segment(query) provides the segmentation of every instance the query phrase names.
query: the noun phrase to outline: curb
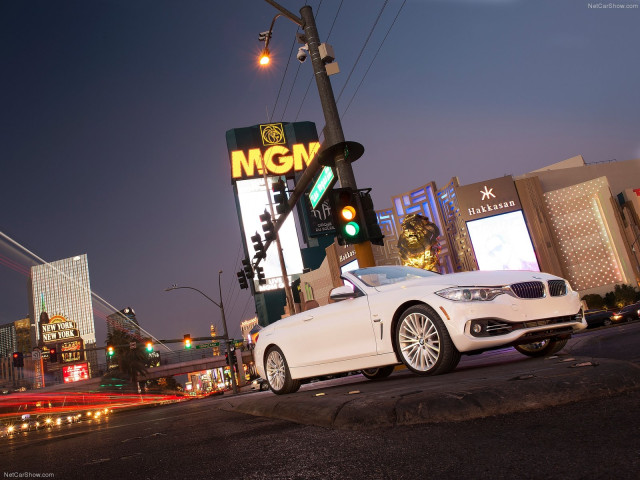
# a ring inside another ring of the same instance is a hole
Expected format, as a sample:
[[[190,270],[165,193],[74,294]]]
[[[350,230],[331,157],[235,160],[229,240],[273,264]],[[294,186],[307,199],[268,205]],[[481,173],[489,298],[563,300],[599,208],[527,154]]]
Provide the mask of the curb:
[[[545,359],[532,359],[523,364],[491,366],[484,368],[480,377],[479,371],[453,372],[439,377],[422,377],[408,375],[398,382],[355,382],[351,384],[303,391],[291,395],[277,396],[269,392],[262,394],[228,398],[217,407],[223,410],[329,428],[356,430],[384,427],[461,421],[544,408],[580,401],[606,397],[640,388],[640,366],[627,361],[573,357],[565,359],[552,357]]]

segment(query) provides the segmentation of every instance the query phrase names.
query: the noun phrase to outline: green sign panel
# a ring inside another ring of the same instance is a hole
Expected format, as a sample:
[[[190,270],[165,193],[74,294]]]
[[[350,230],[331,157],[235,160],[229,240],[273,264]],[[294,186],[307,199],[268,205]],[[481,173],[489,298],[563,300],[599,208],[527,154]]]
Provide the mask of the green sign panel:
[[[316,182],[312,188],[309,194],[309,198],[312,208],[315,209],[320,202],[327,190],[331,185],[335,177],[333,170],[330,166],[325,166],[321,172]]]

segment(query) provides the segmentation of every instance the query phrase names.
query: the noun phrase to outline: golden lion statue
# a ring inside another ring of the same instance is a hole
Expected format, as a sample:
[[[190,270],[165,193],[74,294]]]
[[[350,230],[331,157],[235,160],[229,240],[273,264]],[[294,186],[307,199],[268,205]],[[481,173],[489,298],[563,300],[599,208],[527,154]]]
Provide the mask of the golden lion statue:
[[[438,259],[440,248],[437,238],[440,234],[438,227],[425,216],[418,214],[408,214],[401,223],[402,229],[399,237],[398,248],[402,265],[415,267],[427,270],[437,271]]]

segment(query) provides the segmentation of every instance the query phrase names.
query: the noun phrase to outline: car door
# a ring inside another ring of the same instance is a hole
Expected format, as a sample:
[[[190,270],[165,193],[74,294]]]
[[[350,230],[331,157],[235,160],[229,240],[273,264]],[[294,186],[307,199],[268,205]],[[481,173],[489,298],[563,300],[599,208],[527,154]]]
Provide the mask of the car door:
[[[339,361],[376,354],[376,345],[368,303],[367,296],[363,294],[356,298],[344,300],[306,311],[296,315],[296,321],[287,328],[279,328],[278,332],[279,336],[287,337],[284,353],[291,367],[299,367]]]

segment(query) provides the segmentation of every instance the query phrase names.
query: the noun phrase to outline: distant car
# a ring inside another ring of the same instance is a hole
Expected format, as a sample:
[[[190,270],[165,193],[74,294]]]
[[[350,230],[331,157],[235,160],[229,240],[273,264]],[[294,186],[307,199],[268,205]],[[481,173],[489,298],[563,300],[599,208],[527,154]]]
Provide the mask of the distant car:
[[[418,375],[434,375],[449,372],[456,367],[463,353],[476,353],[511,345],[525,355],[536,357],[550,355],[562,349],[572,334],[586,328],[579,297],[566,280],[546,273],[525,271],[474,271],[442,275],[417,268],[400,266],[380,266],[353,270],[342,275],[345,284],[330,291],[331,303],[274,322],[260,331],[254,352],[258,374],[268,381],[271,390],[278,395],[298,391],[302,380],[352,371],[361,370],[366,377],[373,380],[386,377],[392,373],[395,365],[402,364]]]
[[[263,391],[269,390],[269,385],[267,381],[262,378],[258,378],[253,380],[251,386],[252,390],[256,390]]]
[[[614,312],[612,310],[604,309],[589,309],[584,312],[584,317],[587,323],[588,328],[592,328],[602,326],[607,326],[613,323],[611,318]]]
[[[636,303],[634,304],[628,305],[614,312],[612,317],[612,321],[618,322],[635,320],[640,318],[640,303]]]

